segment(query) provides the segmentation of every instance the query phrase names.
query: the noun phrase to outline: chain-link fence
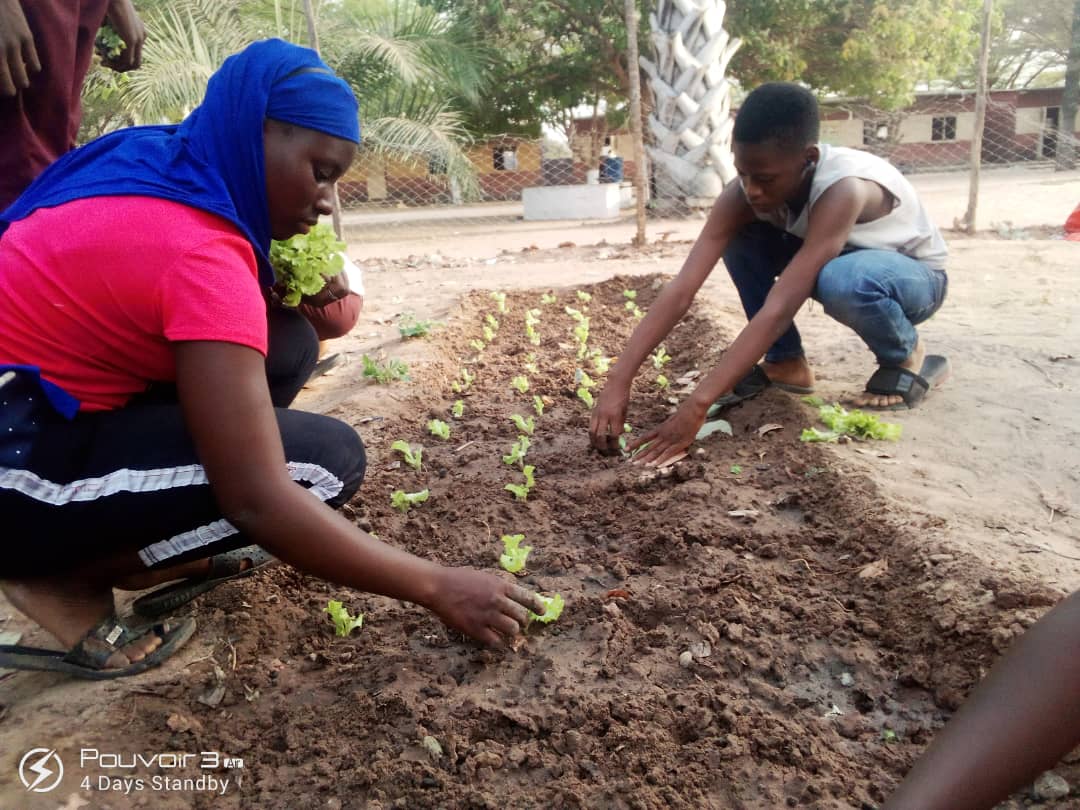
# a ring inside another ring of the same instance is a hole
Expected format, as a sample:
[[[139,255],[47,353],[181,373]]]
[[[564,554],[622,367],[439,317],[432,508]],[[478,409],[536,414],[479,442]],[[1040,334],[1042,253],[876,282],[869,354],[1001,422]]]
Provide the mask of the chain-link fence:
[[[628,131],[606,132],[598,122],[588,119],[577,122],[566,144],[504,135],[473,143],[466,151],[474,178],[466,185],[447,174],[444,166],[418,155],[393,159],[362,152],[339,187],[347,238],[368,241],[436,239],[500,228],[535,228],[560,222],[621,223],[634,218],[632,143]],[[975,123],[974,93],[921,94],[909,108],[889,113],[857,101],[835,101],[822,104],[822,142],[866,150],[882,155],[908,175],[953,172],[953,185],[960,190],[964,183],[954,174],[969,172]],[[992,179],[996,170],[1023,168],[1052,175],[1063,150],[1076,147],[1076,134],[1061,131],[1061,87],[1035,90],[994,91],[988,101],[982,144],[982,175]],[[661,173],[650,173],[648,209],[652,217],[683,217],[709,203],[705,200],[691,200],[663,182]],[[1011,212],[997,205],[997,220],[1030,219],[1030,210]],[[1048,213],[1044,225],[1061,222],[1060,212]],[[962,214],[967,190],[961,190],[955,214]],[[1080,203],[1080,174],[1060,175],[1077,183]],[[1030,200],[1017,197],[1016,206],[1030,206]]]

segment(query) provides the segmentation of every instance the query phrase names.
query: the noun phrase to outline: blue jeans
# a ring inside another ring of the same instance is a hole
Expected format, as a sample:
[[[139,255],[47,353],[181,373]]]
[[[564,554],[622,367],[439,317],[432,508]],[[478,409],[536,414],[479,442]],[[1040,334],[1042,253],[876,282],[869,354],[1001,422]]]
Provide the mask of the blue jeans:
[[[897,366],[913,353],[918,337],[914,326],[930,318],[943,303],[947,290],[947,277],[945,271],[933,269],[910,257],[890,250],[854,249],[841,255],[827,263],[819,273],[812,297],[821,303],[828,315],[856,332],[874,354],[880,366]],[[740,231],[722,256],[738,292],[748,320],[760,311],[776,279],[802,245],[802,240],[765,223],[753,223]],[[769,349],[765,360],[773,362],[804,356],[801,337],[793,324]]]

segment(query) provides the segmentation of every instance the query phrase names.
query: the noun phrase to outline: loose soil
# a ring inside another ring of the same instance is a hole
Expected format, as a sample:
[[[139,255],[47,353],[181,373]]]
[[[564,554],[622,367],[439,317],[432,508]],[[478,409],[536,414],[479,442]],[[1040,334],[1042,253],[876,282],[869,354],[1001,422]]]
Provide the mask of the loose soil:
[[[564,616],[551,626],[533,625],[517,651],[486,651],[452,633],[420,608],[316,581],[283,566],[213,592],[192,606],[200,634],[181,659],[141,679],[91,686],[20,673],[0,685],[0,699],[10,709],[3,738],[29,743],[11,724],[28,724],[69,766],[56,795],[76,808],[683,808],[870,807],[881,802],[929,738],[1011,640],[1060,597],[1060,590],[1004,575],[963,550],[930,539],[942,519],[895,510],[849,449],[877,460],[894,452],[892,445],[860,444],[840,452],[798,441],[815,412],[797,399],[772,391],[727,413],[734,435],[714,434],[671,470],[657,474],[586,449],[587,410],[575,393],[573,322],[563,307],[585,309],[568,287],[553,305],[540,305],[541,289],[507,292],[505,314],[485,292],[470,292],[424,348],[412,382],[385,388],[378,413],[341,395],[326,410],[357,426],[368,447],[369,476],[345,514],[388,541],[447,564],[497,569],[501,534],[522,533],[533,548],[522,584],[566,598]],[[79,790],[78,748],[150,753],[214,751],[244,759],[244,768],[215,772],[234,780],[223,797],[192,790],[128,795]],[[636,289],[643,310],[657,294],[658,275],[633,275],[589,285],[590,345],[617,352],[635,324],[623,306],[623,289]],[[669,380],[711,367],[739,326],[695,308],[667,341]],[[531,414],[534,393],[545,401],[526,461],[536,467],[536,487],[523,504],[502,489],[523,476],[500,458],[518,435],[508,416]],[[634,384],[631,415],[642,426],[658,422],[685,386],[662,393],[650,368]],[[27,795],[13,774],[23,748],[2,753],[0,807],[56,807],[62,800]],[[332,598],[365,615],[364,627],[346,639],[335,638],[323,609]],[[451,383],[464,365],[475,375],[460,419],[450,418]],[[431,489],[429,501],[403,515],[390,507],[391,491]],[[423,470],[416,473],[388,448],[396,438],[424,446]],[[477,357],[469,346],[489,312],[501,322],[495,341]],[[540,308],[540,348],[524,339],[524,312]],[[426,433],[430,417],[452,425],[449,442]],[[1075,761],[1056,769],[1074,785],[1080,777]],[[520,373],[531,380],[527,395],[508,385]],[[522,370],[534,352],[540,373]]]

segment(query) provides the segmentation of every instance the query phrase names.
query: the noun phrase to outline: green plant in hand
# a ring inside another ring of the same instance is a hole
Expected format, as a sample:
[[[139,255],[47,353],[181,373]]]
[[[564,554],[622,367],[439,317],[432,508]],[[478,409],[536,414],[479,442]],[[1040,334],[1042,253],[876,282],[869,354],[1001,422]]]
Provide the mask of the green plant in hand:
[[[425,489],[415,493],[407,493],[402,490],[395,490],[391,495],[391,503],[392,507],[402,512],[406,512],[412,507],[423,503],[427,501],[429,497],[429,489]]]
[[[447,441],[450,437],[450,428],[448,424],[438,419],[432,419],[427,422],[427,430],[433,435]]]
[[[329,600],[324,611],[329,614],[334,623],[336,635],[340,637],[348,637],[353,630],[362,627],[364,617],[362,613],[354,617],[350,614],[341,601],[335,600]]]
[[[510,385],[520,393],[525,394],[529,389],[529,380],[524,376],[518,375],[511,380]]]
[[[422,459],[423,447],[418,447],[414,452],[410,444],[403,440],[397,440],[391,444],[391,449],[402,453],[406,463],[416,471],[420,471],[422,463]]]
[[[529,611],[528,616],[528,622],[534,621],[546,624],[556,621],[561,615],[566,604],[560,594],[556,594],[552,597],[548,597],[538,594],[538,598],[545,604],[545,612],[539,615]]]
[[[342,252],[346,247],[345,243],[339,241],[329,226],[321,224],[312,227],[307,234],[297,234],[286,240],[271,241],[269,256],[277,284],[284,290],[281,301],[287,306],[296,307],[304,295],[315,295],[323,289],[327,279],[341,272],[345,266]]]
[[[501,540],[504,546],[504,551],[499,560],[500,566],[505,570],[511,573],[519,573],[524,569],[528,556],[533,547],[521,545],[525,538],[525,534],[516,534],[514,535],[502,535]]]
[[[379,384],[386,384],[393,381],[409,380],[409,366],[398,359],[392,359],[383,364],[365,354],[362,358],[363,367],[362,376]]]

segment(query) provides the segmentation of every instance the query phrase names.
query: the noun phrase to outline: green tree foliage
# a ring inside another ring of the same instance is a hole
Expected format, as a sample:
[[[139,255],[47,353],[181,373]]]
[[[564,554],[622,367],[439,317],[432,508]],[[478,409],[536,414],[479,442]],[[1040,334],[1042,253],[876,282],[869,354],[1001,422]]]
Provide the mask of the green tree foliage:
[[[731,72],[747,89],[767,80],[799,80],[819,91],[868,98],[878,109],[891,110],[906,106],[913,98],[915,84],[941,78],[950,79],[972,64],[977,46],[979,0],[750,0],[729,6],[727,21],[731,33],[744,39],[744,45],[732,62]]]

